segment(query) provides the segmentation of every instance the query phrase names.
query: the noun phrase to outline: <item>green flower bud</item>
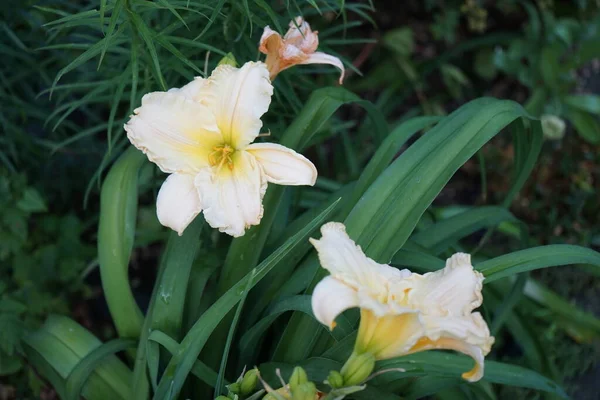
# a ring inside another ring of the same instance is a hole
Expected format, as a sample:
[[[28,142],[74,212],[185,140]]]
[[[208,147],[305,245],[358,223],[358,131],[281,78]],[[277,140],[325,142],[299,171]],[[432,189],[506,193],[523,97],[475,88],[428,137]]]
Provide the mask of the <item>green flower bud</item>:
[[[243,395],[248,395],[254,391],[259,381],[258,370],[254,368],[245,373],[240,385],[240,393]]]
[[[540,119],[541,119],[541,123],[544,137],[550,140],[559,140],[563,138],[565,133],[566,127],[564,120],[554,115],[542,115]]]
[[[317,393],[317,389],[314,383],[310,382],[304,382],[296,386],[291,390],[292,394],[292,400],[315,400]]]
[[[327,383],[333,388],[340,388],[344,386],[344,380],[340,372],[336,371],[330,371],[330,372],[327,378]]]
[[[222,395],[221,395],[216,398],[214,399],[217,400],[231,400],[230,398]]]
[[[219,61],[218,66],[223,65],[230,65],[234,67],[237,67],[237,62],[233,54],[231,53],[232,52],[228,53]]]
[[[294,388],[298,386],[307,382],[308,382],[308,377],[304,369],[300,367],[295,367],[289,381],[289,385],[291,390],[294,391]]]
[[[375,365],[375,358],[373,354],[366,352],[368,353],[356,354],[354,351],[342,368],[341,373],[343,380],[345,386],[352,386],[362,384],[371,374]]]
[[[241,391],[240,384],[236,382],[227,386],[229,392],[236,394],[239,394]]]

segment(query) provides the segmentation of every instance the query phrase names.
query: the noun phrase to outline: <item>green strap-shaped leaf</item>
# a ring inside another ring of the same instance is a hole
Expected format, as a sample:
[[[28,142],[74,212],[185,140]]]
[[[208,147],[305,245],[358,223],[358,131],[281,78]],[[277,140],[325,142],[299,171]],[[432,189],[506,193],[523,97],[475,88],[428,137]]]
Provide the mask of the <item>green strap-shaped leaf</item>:
[[[196,360],[191,370],[192,374],[204,382],[212,387],[216,387],[217,373],[200,361]],[[169,353],[173,354],[178,350],[179,343],[161,331],[153,330],[147,339],[150,342],[159,344],[165,348]]]
[[[428,249],[433,254],[439,254],[448,248],[453,243],[481,229],[495,226],[502,222],[509,221],[516,222],[518,221],[506,208],[489,206],[487,207],[477,207],[438,222],[413,235],[411,238],[414,242]]]
[[[153,30],[149,28],[139,15],[134,11],[128,8],[126,11],[132,27],[145,43],[153,66],[153,72],[162,90],[168,90],[161,70],[160,63],[154,42],[156,34]]]
[[[518,103],[484,98],[470,102],[445,118],[410,147],[374,182],[358,203],[345,221],[349,233],[363,248],[369,256],[385,263],[400,249],[412,232],[421,216],[459,167],[471,157],[488,141],[516,119],[528,116]],[[541,143],[541,129],[538,122],[534,122],[530,149],[531,159],[537,157]],[[533,167],[533,163],[527,163],[518,173],[512,192],[520,188]]]
[[[66,400],[76,400],[80,398],[81,394],[81,390],[94,371],[107,357],[136,346],[136,341],[129,339],[115,339],[97,347],[82,358],[69,375],[66,381]]]
[[[153,291],[146,317],[144,321],[136,356],[132,386],[135,399],[144,400],[147,396],[148,384],[146,378],[146,366],[150,369],[151,377],[156,377],[159,369],[159,355],[148,341],[150,332],[154,330],[161,331],[170,337],[178,339],[181,335],[181,331],[187,286],[192,265],[200,245],[200,233],[205,221],[200,215],[186,229],[181,237],[176,232],[172,232],[163,255],[159,272]],[[150,353],[146,352],[150,349]]]
[[[484,274],[486,284],[508,276],[527,271],[556,266],[575,264],[589,264],[600,269],[600,253],[586,248],[570,245],[549,245],[532,248],[511,253],[477,264],[475,268]]]
[[[138,150],[131,146],[118,160],[112,167],[103,184],[100,202],[100,216],[98,232],[98,253],[102,283],[104,292],[113,321],[120,337],[129,338],[135,338],[139,336],[143,318],[129,285],[128,272],[129,261],[134,241],[136,220],[137,216],[138,173],[147,158]]]
[[[266,312],[264,317],[248,330],[244,334],[240,340],[240,365],[246,365],[250,363],[253,354],[258,350],[257,347],[266,330],[271,326],[276,319],[284,313],[290,311],[298,311],[314,319],[315,319],[312,309],[311,302],[311,296],[307,295],[298,295],[285,298],[273,304]],[[331,332],[332,336],[339,340],[351,333],[353,328],[349,321],[341,314],[337,319],[337,325],[335,330]]]
[[[581,95],[574,95],[566,96],[564,100],[567,105],[574,108],[594,114],[600,115],[600,96],[591,94],[585,94]]]
[[[131,372],[124,363],[115,356],[106,352],[112,345],[106,347],[92,334],[75,322],[66,317],[58,316],[50,316],[41,328],[23,337],[23,347],[28,360],[40,373],[52,383],[63,399],[67,398],[68,390],[72,393],[82,387],[81,395],[89,400],[116,399],[127,400],[131,398],[131,390],[129,383]],[[124,343],[133,344],[127,340],[117,342],[120,350]],[[67,387],[67,379],[71,376],[72,380]]]
[[[188,332],[170,361],[160,382],[154,397],[156,400],[165,399],[168,395],[172,398],[176,397],[180,391],[197,358],[209,337],[218,324],[241,299],[244,294],[244,289],[252,276],[252,282],[249,289],[262,279],[270,271],[288,260],[298,248],[306,244],[309,235],[325,221],[337,204],[334,204],[318,216],[300,232],[291,238],[282,246],[274,252],[253,271],[249,273],[215,302],[201,317]]]
[[[579,308],[553,291],[533,279],[529,279],[526,283],[524,289],[524,294],[529,298],[538,303],[545,308],[560,316],[564,319],[578,325],[584,329],[592,331],[596,339],[600,336],[600,320],[592,314],[584,311]],[[578,340],[585,340],[579,336]]]
[[[570,107],[567,113],[568,118],[573,124],[577,132],[583,139],[592,144],[596,144],[600,143],[600,123],[597,117],[585,111],[584,111]]]
[[[256,269],[253,269],[246,283],[242,296],[238,302],[234,316],[230,326],[225,345],[215,386],[215,398],[222,394],[225,388],[225,376],[229,354],[234,336],[242,310],[249,291],[253,283],[255,277]]]

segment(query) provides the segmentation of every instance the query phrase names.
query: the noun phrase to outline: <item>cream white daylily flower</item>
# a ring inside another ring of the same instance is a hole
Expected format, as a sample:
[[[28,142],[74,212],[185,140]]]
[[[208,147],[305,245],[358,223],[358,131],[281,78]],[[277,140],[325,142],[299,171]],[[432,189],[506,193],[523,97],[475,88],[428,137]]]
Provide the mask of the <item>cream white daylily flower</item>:
[[[279,72],[298,64],[330,64],[340,69],[341,73],[339,83],[343,81],[345,69],[339,58],[320,52],[316,52],[319,42],[318,35],[318,31],[312,31],[309,24],[300,17],[296,17],[295,21],[291,21],[289,25],[289,29],[283,37],[268,26],[264,28],[263,34],[260,40],[259,51],[267,55],[265,62],[269,70],[271,79],[275,78]]]
[[[335,318],[346,309],[360,306],[361,320],[353,355],[372,354],[376,360],[387,359],[430,349],[449,349],[467,354],[475,360],[475,367],[461,376],[468,381],[477,381],[483,376],[484,358],[489,352],[494,341],[480,313],[472,311],[482,304],[482,274],[473,270],[468,254],[458,253],[449,258],[444,269],[422,275],[380,264],[368,258],[346,233],[344,224],[339,223],[328,223],[321,228],[322,238],[318,240],[310,239],[317,250],[321,265],[331,273],[316,286],[312,298],[312,309],[317,319],[332,330],[335,326]]]
[[[208,79],[198,78],[181,88],[146,94],[125,127],[129,140],[164,172],[170,174],[159,191],[157,202],[157,214],[160,222],[181,234],[192,220],[202,211],[207,222],[213,227],[235,237],[242,236],[249,226],[259,224],[263,214],[262,198],[269,182],[285,185],[314,185],[317,175],[316,168],[309,160],[289,148],[273,143],[252,143],[258,135],[262,126],[261,117],[268,109],[273,90],[265,63],[248,62],[239,69],[228,65],[219,65]]]

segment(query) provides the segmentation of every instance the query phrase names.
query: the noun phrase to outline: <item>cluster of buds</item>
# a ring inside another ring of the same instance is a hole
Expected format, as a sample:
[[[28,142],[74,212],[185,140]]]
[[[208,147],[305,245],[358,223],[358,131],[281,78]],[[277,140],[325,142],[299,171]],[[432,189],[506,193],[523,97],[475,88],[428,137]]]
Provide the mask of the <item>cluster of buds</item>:
[[[468,22],[469,29],[472,31],[481,33],[485,31],[487,27],[487,10],[481,7],[476,0],[465,0],[465,3],[461,7],[461,12],[466,15]]]
[[[257,385],[259,381],[259,372],[257,368],[255,368],[241,374],[239,378],[233,383],[227,386],[228,393],[227,396],[220,395],[214,400],[235,400],[244,399],[248,398],[251,394],[255,392]]]
[[[318,400],[322,398],[323,393],[317,390],[316,385],[308,379],[308,375],[304,369],[300,367],[295,367],[287,384],[285,383],[278,370],[278,374],[281,381],[282,387],[276,390],[272,388],[264,381],[263,384],[267,392],[267,393],[263,398],[263,400]]]

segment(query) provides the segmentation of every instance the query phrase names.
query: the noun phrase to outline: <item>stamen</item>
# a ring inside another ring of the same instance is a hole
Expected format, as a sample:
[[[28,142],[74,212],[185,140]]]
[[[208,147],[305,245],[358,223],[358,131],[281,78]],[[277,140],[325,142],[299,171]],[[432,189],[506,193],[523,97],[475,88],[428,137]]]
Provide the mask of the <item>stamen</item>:
[[[259,137],[267,137],[271,135],[270,129],[268,132],[264,133],[260,133],[256,136]]]
[[[233,170],[233,164],[232,155],[235,151],[233,148],[226,144],[222,145],[213,147],[213,151],[208,155],[208,161],[211,166],[216,166],[218,172],[226,163],[230,170]]]

